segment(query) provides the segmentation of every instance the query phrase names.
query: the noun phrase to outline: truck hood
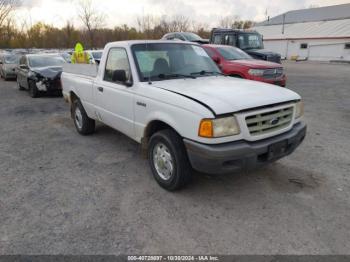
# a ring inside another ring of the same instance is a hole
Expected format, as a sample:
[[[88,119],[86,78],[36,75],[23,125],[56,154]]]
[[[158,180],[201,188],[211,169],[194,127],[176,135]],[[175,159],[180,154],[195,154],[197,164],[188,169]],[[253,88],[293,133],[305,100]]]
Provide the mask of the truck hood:
[[[300,96],[294,92],[285,88],[277,87],[277,86],[249,80],[220,76],[212,76],[208,77],[200,77],[196,79],[180,79],[154,82],[153,86],[164,89],[177,94],[187,97],[207,106],[218,115],[236,112],[268,105],[292,101],[300,99]]]
[[[265,49],[248,49],[243,51],[245,51],[245,52],[249,54],[262,55],[270,56],[273,55],[280,55],[278,54]]]
[[[248,59],[246,60],[233,60],[228,62],[228,65],[236,66],[237,64],[240,65],[246,66],[250,68],[280,68],[282,67],[281,64],[276,63],[263,60],[252,59]]]

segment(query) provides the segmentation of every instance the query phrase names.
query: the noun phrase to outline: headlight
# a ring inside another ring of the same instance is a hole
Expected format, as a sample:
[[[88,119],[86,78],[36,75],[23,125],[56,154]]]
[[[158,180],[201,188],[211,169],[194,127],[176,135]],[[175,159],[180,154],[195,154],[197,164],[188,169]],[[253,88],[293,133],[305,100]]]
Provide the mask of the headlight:
[[[301,101],[300,101],[296,103],[296,110],[295,119],[297,119],[303,116],[304,114],[304,103]]]
[[[247,72],[251,75],[254,76],[260,76],[264,75],[264,70],[262,69],[251,69]]]
[[[211,138],[215,138],[229,136],[236,135],[240,133],[240,129],[236,119],[234,116],[230,116],[232,117],[228,117],[216,119],[205,119],[201,121],[199,129],[199,136],[202,137]]]

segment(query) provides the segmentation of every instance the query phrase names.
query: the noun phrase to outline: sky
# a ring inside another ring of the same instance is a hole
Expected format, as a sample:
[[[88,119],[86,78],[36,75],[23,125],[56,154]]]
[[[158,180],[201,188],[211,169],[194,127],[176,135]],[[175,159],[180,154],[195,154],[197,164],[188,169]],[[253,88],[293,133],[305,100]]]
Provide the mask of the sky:
[[[157,17],[179,15],[184,15],[193,20],[211,27],[218,26],[218,22],[222,17],[229,16],[237,16],[241,19],[246,20],[253,20],[259,22],[265,20],[267,11],[268,16],[273,17],[287,11],[306,8],[313,6],[317,7],[340,4],[350,3],[350,0],[92,0],[94,8],[105,15],[105,26],[112,28],[118,25],[127,24],[130,26],[137,26],[137,16],[148,15],[152,15]],[[15,14],[17,23],[23,23],[23,21],[32,24],[41,21],[59,27],[64,26],[67,21],[72,21],[77,27],[81,26],[80,22],[76,14],[77,6],[81,0],[22,0],[22,6],[18,8]]]

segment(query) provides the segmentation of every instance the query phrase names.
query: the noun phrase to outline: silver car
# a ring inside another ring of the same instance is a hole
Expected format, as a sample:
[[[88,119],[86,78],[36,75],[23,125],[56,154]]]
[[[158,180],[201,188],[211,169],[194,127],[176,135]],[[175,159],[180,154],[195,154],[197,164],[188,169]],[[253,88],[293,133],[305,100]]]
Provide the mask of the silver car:
[[[17,55],[9,54],[1,54],[0,57],[0,76],[6,80],[12,79],[16,79],[17,75],[16,69],[19,63],[19,58],[21,58]]]

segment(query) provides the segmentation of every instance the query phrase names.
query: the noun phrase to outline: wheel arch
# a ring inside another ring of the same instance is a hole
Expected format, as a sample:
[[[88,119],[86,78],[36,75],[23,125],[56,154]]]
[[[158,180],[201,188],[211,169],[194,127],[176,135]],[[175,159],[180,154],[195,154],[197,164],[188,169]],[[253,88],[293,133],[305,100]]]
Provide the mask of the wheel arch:
[[[142,150],[144,158],[145,157],[147,157],[147,153],[148,145],[149,141],[153,134],[154,134],[162,130],[168,129],[172,130],[178,134],[180,136],[181,136],[174,126],[166,121],[159,119],[154,119],[150,121],[149,121],[144,130],[142,139],[141,140]]]

